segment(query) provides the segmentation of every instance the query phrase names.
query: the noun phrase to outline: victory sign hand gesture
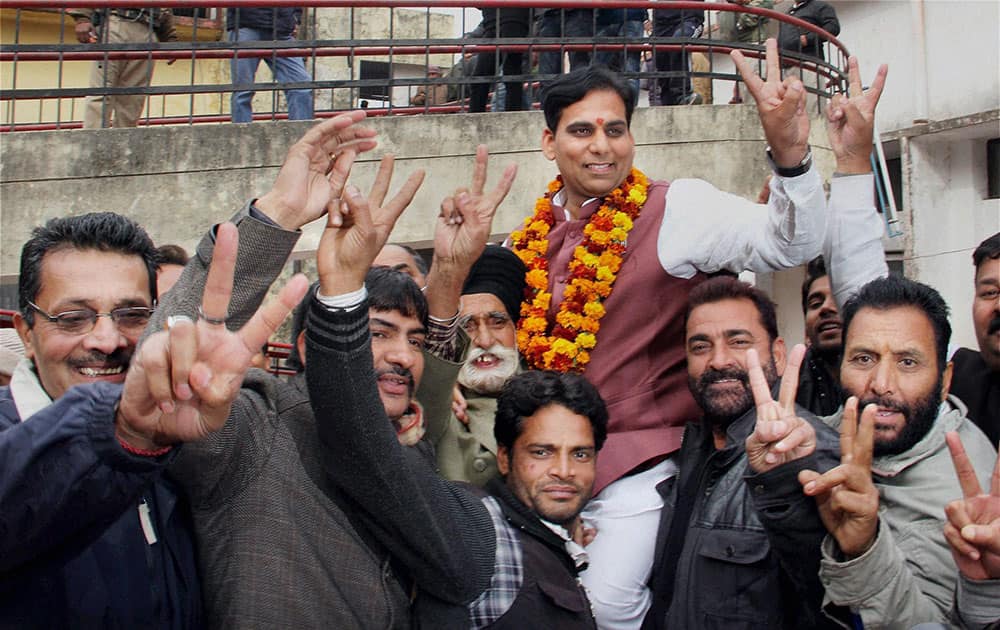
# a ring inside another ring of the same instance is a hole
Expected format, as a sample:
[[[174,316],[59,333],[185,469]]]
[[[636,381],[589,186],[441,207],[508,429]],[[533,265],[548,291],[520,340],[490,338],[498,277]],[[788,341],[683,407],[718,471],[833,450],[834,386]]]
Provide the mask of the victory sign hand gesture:
[[[322,294],[328,296],[342,295],[360,289],[373,261],[386,242],[400,215],[412,200],[424,179],[424,170],[418,170],[410,175],[400,190],[392,199],[384,203],[390,185],[394,167],[394,156],[386,155],[382,159],[367,200],[355,186],[347,186],[335,209],[331,207],[317,252],[317,264]],[[353,155],[348,151],[339,167],[349,174],[353,161]]]
[[[798,166],[808,154],[809,119],[805,109],[806,99],[805,87],[799,78],[790,76],[782,81],[777,43],[773,37],[766,40],[766,80],[762,80],[753,70],[751,65],[740,51],[732,50],[731,55],[742,78],[757,104],[760,120],[776,166],[787,168]]]
[[[871,172],[870,154],[872,150],[875,109],[884,87],[887,70],[886,64],[880,66],[870,88],[866,91],[862,89],[857,57],[851,56],[848,61],[849,88],[847,97],[841,94],[834,95],[827,109],[828,133],[837,162],[837,172],[845,174],[859,174]]]
[[[841,464],[821,475],[815,471],[805,470],[799,473],[799,481],[803,484],[805,494],[815,497],[821,518],[826,528],[834,537],[843,553],[850,558],[860,556],[871,547],[877,534],[879,495],[871,477],[871,470],[874,442],[874,421],[877,405],[871,404],[866,406],[858,423],[858,398],[851,396],[846,403],[840,430]]]
[[[944,531],[956,563],[962,574],[972,580],[1000,579],[1000,455],[993,470],[989,495],[983,492],[972,464],[967,455],[957,432],[947,432],[946,439],[963,494],[963,498],[949,503],[945,509],[948,519]]]
[[[794,460],[810,455],[816,449],[816,433],[812,425],[796,415],[795,403],[800,368],[805,352],[805,347],[799,343],[791,351],[782,378],[778,401],[774,401],[760,362],[757,351],[753,349],[747,351],[748,376],[756,407],[757,418],[754,430],[745,442],[749,465],[756,473],[762,473]]]
[[[196,323],[185,317],[168,318],[168,330],[156,332],[143,343],[130,364],[117,414],[116,431],[120,440],[138,450],[153,451],[170,444],[200,439],[221,428],[225,423],[253,357],[305,294],[309,282],[301,275],[294,276],[282,290],[277,299],[261,307],[243,328],[235,332],[228,331],[224,323],[232,291],[238,236],[234,224],[224,223],[218,227],[215,248],[204,291],[201,310],[203,314]]]

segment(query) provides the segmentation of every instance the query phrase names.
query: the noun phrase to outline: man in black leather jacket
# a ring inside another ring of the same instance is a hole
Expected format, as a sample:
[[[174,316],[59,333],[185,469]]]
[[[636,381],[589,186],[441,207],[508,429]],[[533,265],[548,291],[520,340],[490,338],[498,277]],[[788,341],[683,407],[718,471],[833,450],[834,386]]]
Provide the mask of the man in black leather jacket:
[[[818,578],[820,544],[826,532],[813,502],[803,494],[796,474],[813,465],[828,470],[839,463],[837,435],[813,415],[794,404],[797,373],[804,351],[799,345],[786,357],[784,342],[778,335],[773,303],[758,290],[729,276],[708,280],[690,293],[686,330],[689,385],[704,414],[702,421],[687,424],[679,456],[679,475],[661,483],[659,489],[665,498],[651,580],[653,603],[643,628],[806,628],[821,625],[820,613],[823,591]],[[770,399],[781,375],[785,375],[778,402]]]

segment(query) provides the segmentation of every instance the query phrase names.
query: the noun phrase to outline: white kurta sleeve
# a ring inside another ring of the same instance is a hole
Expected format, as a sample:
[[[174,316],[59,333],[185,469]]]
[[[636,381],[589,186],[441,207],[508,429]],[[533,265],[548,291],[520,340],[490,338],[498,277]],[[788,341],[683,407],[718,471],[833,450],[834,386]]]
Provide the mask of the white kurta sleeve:
[[[826,225],[826,201],[821,179],[814,167],[804,174],[793,178],[773,177],[770,186],[771,193],[768,205],[757,204],[732,194],[721,191],[703,180],[685,179],[673,181],[666,194],[666,207],[658,238],[658,257],[665,271],[679,278],[689,278],[699,271],[710,273],[725,269],[737,273],[744,270],[759,272],[775,271],[804,264],[821,253]]]

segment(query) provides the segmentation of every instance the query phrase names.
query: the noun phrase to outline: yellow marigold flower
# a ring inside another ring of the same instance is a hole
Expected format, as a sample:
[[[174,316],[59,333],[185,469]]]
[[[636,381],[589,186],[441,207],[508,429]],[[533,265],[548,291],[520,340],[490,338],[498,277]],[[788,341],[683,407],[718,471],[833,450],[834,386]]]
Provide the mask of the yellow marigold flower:
[[[552,350],[559,354],[561,354],[572,358],[576,356],[578,352],[576,345],[569,341],[561,338],[555,340],[552,346]]]
[[[607,298],[611,292],[611,285],[606,282],[596,282],[594,286],[595,292],[603,298]]]
[[[543,312],[547,312],[550,307],[552,295],[548,292],[542,292],[537,295],[535,299],[535,303]]]
[[[533,269],[526,274],[526,282],[529,287],[538,290],[546,290],[548,282],[547,278],[547,274],[545,271],[538,269]]]
[[[541,238],[547,235],[551,227],[544,221],[537,220],[532,222],[529,229],[537,233]]]
[[[575,358],[576,364],[580,366],[584,366],[588,364],[590,360],[590,356],[589,352],[583,351],[579,351]]]
[[[594,334],[587,332],[583,332],[578,334],[575,341],[577,346],[586,349],[591,349],[595,347],[596,343],[596,338]]]
[[[595,301],[591,301],[584,305],[584,312],[587,316],[597,318],[599,319],[605,315],[605,309],[602,303]]]
[[[595,268],[598,266],[599,260],[598,256],[588,253],[582,257],[582,261],[584,265],[590,268]]]
[[[578,328],[583,318],[578,313],[574,313],[570,311],[559,311],[556,316],[556,323],[557,323],[567,328]]]
[[[599,329],[599,323],[597,319],[593,318],[586,317],[583,318],[581,323],[580,330],[587,332],[596,334]]]
[[[610,231],[610,235],[611,239],[619,242],[623,242],[627,240],[628,233],[626,229],[616,227]]]
[[[536,240],[528,243],[526,248],[530,251],[544,256],[547,252],[548,246],[548,240]]]
[[[545,332],[547,325],[546,320],[538,317],[529,317],[523,321],[522,326],[524,330],[533,333],[538,333]]]
[[[600,246],[605,246],[609,241],[610,236],[608,232],[596,230],[590,235],[591,240],[595,243]]]
[[[629,192],[628,197],[628,201],[640,206],[644,204],[646,200],[647,196],[646,190],[637,186],[632,188]]]
[[[597,278],[599,281],[610,282],[615,279],[615,275],[611,270],[606,267],[601,266],[597,270]]]
[[[514,249],[515,252],[525,265],[529,265],[534,259],[537,253],[528,249]]]
[[[633,225],[631,218],[626,214],[622,212],[617,212],[613,219],[614,225],[627,231],[632,229]]]

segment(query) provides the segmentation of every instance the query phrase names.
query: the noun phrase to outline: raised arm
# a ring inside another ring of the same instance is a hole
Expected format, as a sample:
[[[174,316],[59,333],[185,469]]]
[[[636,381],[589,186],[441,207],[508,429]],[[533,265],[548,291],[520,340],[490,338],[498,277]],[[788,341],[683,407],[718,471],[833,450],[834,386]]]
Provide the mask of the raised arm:
[[[832,180],[823,253],[830,279],[832,292],[839,310],[865,283],[888,274],[881,238],[884,232],[883,223],[874,206],[874,178],[872,174],[871,161],[875,110],[884,86],[887,70],[885,65],[880,66],[870,88],[863,91],[857,57],[851,56],[848,61],[849,89],[847,96],[840,94],[834,96],[827,110],[828,133],[837,162],[837,170]]]
[[[86,545],[135,501],[140,493],[174,456],[174,444],[200,439],[221,427],[255,350],[276,328],[305,291],[305,278],[297,277],[283,290],[279,301],[261,309],[238,334],[221,327],[184,318],[172,319],[170,328],[150,336],[131,361],[123,388],[99,383],[77,387],[27,421],[0,430],[0,456],[5,465],[0,494],[0,572],[4,573],[55,549],[70,549]],[[219,227],[220,247],[206,290],[205,307],[208,313],[225,312],[235,250],[236,230],[228,225]]]
[[[307,382],[329,478],[357,505],[369,530],[410,572],[418,586],[427,593],[454,604],[469,602],[488,586],[492,572],[495,541],[490,518],[481,502],[469,493],[441,479],[419,452],[400,445],[381,401],[374,374],[367,300],[331,310],[316,297],[312,302],[307,325]],[[358,295],[370,265],[408,201],[372,208],[356,189],[348,187],[342,210],[329,218],[316,255],[323,299]]]

